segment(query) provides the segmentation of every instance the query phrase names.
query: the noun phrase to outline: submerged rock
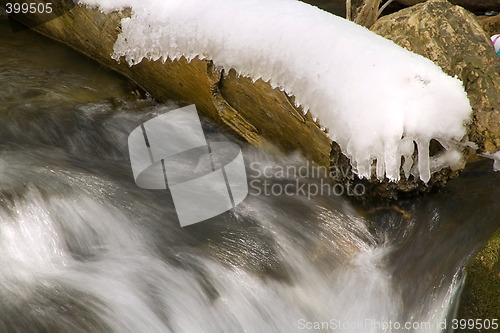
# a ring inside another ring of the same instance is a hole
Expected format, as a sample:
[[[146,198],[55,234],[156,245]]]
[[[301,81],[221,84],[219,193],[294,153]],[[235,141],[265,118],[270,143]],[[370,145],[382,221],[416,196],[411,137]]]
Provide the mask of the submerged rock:
[[[500,149],[500,61],[493,50],[489,37],[484,31],[474,15],[459,6],[455,6],[444,0],[432,0],[384,17],[377,21],[372,27],[373,31],[416,53],[423,55],[436,63],[449,75],[458,77],[463,82],[473,109],[473,121],[469,130],[469,140],[476,144],[480,153],[494,153]]]

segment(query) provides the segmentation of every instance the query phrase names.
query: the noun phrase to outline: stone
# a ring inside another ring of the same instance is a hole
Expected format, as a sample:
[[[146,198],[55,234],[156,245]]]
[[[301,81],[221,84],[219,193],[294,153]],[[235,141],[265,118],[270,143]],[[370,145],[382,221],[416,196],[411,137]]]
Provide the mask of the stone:
[[[487,11],[489,10],[500,11],[500,0],[480,0],[482,1],[474,0],[451,0],[451,3],[458,5],[470,10],[475,11]],[[427,1],[425,0],[397,0],[397,2],[406,6],[410,6]]]

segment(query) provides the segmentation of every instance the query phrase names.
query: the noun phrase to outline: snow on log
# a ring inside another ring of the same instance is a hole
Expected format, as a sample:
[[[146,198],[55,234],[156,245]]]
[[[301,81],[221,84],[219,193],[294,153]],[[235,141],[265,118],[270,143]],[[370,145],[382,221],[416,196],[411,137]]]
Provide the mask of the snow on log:
[[[106,11],[132,8],[132,16],[122,20],[122,31],[115,43],[113,58],[118,61],[123,57],[132,66],[146,59],[153,61],[186,58],[190,61],[195,58],[211,60],[218,67],[226,70],[235,69],[238,74],[255,80],[261,79],[295,97],[295,102],[327,128],[331,139],[339,144],[343,153],[350,159],[355,173],[362,178],[371,178],[374,163],[377,178],[399,181],[402,157],[405,162],[403,166],[406,178],[413,171],[426,183],[432,174],[431,165],[438,163],[437,167],[461,165],[461,154],[454,144],[465,136],[467,123],[472,111],[461,81],[450,77],[428,59],[410,52],[360,26],[301,2],[290,0],[170,0],[166,1],[144,0],[84,0],[81,2]],[[448,150],[431,162],[429,155],[429,144],[433,138]],[[418,167],[412,169],[415,144],[418,148]]]
[[[388,179],[395,182],[411,175],[427,183],[432,173],[446,167],[455,168],[462,164],[461,146],[456,144],[464,137],[472,109],[460,81],[445,74],[431,61],[408,51],[364,28],[301,2],[292,0],[213,0],[209,1],[189,0],[148,1],[130,0],[84,1],[59,19],[34,27],[38,31],[67,44],[131,78],[159,100],[172,99],[196,104],[203,113],[229,126],[249,142],[259,146],[269,140],[286,151],[299,150],[307,157],[323,165],[328,165],[329,141],[319,127],[326,127],[330,138],[336,142],[358,176],[368,178]],[[429,154],[429,142],[436,139],[445,149],[438,155]],[[36,23],[36,17],[19,17],[30,24]],[[312,118],[318,119],[322,126],[317,126]]]

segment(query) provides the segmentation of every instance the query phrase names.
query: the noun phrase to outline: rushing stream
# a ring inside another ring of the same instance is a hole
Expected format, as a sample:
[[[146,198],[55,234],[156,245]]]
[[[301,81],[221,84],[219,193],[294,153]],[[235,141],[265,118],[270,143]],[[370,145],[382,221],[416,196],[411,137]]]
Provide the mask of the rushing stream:
[[[162,105],[132,96],[123,79],[68,49],[28,31],[13,33],[5,20],[0,23],[0,332],[267,332],[440,332],[444,322],[454,317],[464,276],[462,267],[465,261],[500,225],[500,174],[491,172],[491,162],[475,163],[440,193],[399,202],[393,207],[360,207],[339,196],[285,196],[251,195],[235,209],[205,222],[181,228],[169,192],[138,189],[132,176],[127,145],[128,134],[146,120],[177,107],[173,104]],[[204,127],[209,136],[233,141],[241,145],[247,165],[257,162],[263,168],[285,165],[302,166],[304,162],[298,156],[271,156],[247,146],[205,120]],[[292,181],[293,174],[286,178],[266,179],[274,184]]]

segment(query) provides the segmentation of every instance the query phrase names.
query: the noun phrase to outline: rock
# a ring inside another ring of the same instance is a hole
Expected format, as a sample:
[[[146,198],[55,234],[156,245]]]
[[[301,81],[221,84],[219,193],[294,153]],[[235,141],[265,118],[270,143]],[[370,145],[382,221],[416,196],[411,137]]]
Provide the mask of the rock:
[[[467,278],[461,296],[458,314],[458,318],[481,318],[485,319],[500,318],[500,229],[498,229],[491,239],[487,243],[484,248],[471,259],[469,261],[466,266]]]
[[[458,6],[454,6],[445,0],[432,0],[400,11],[382,18],[373,25],[371,30],[416,53],[423,55],[438,64],[445,72],[462,80],[473,108],[473,121],[469,129],[469,139],[476,144],[481,153],[493,153],[500,150],[500,60],[496,55],[492,47],[489,36],[485,34],[481,26],[474,15]]]
[[[496,34],[500,34],[500,14],[498,14],[494,16],[479,16],[478,18],[479,22],[483,28],[486,33],[491,36]]]
[[[470,10],[475,11],[484,11],[491,10],[500,11],[500,0],[480,0],[482,1],[474,0],[451,0],[451,3],[458,5]],[[410,6],[427,1],[425,0],[397,0],[397,2],[406,6]]]

